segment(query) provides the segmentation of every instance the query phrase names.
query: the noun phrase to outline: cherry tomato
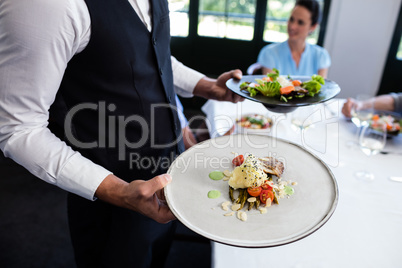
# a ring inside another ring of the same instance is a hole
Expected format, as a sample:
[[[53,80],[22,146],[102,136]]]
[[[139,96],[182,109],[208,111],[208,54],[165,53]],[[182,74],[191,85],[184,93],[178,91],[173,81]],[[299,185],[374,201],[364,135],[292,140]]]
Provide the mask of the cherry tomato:
[[[243,155],[239,155],[235,157],[232,161],[233,165],[238,166],[240,166],[244,161],[244,157]]]
[[[264,124],[261,128],[262,129],[266,129],[270,127],[270,123],[268,123]]]
[[[266,204],[266,203],[268,199],[268,197],[271,201],[272,202],[274,198],[274,193],[272,191],[268,190],[262,190],[260,194],[260,199],[261,203]]]
[[[273,183],[271,181],[267,181],[262,185],[261,186],[263,190],[268,190],[272,191],[273,187]]]
[[[258,186],[260,187],[251,187],[247,188],[247,190],[250,196],[256,197],[259,196],[262,190],[262,187]]]

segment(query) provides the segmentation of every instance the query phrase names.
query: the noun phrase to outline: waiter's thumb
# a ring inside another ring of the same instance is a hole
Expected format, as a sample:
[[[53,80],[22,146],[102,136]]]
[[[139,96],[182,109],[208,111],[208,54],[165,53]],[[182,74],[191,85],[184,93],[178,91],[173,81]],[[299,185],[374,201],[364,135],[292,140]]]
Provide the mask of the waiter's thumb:
[[[155,176],[155,177],[148,181],[148,183],[151,189],[155,192],[161,189],[165,186],[172,181],[172,179],[171,175],[167,174],[163,174],[161,175]]]

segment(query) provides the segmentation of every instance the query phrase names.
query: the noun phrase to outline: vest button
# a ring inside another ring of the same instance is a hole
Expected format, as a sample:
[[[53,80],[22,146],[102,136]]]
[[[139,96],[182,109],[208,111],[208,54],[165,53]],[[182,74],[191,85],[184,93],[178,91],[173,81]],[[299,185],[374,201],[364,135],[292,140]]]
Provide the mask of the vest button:
[[[161,67],[159,70],[161,77],[163,75],[163,71]]]
[[[156,44],[156,38],[152,38],[152,42],[155,47]]]
[[[171,96],[168,96],[168,100],[170,104],[171,102]]]

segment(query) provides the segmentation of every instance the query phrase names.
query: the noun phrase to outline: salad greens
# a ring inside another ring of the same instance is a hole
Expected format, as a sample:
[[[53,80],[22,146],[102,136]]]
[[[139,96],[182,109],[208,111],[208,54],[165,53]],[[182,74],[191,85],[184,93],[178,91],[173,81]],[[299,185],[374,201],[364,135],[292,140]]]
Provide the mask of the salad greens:
[[[287,78],[279,76],[279,71],[274,68],[272,73],[267,74],[267,76],[262,78],[263,79],[258,79],[254,82],[243,82],[240,86],[240,90],[245,90],[249,92],[251,97],[261,94],[267,97],[278,97],[282,101],[286,102],[294,97],[297,98],[302,98],[306,96],[312,97],[320,92],[321,88],[325,83],[324,78],[319,75],[313,75],[310,80],[302,82],[298,80],[293,80],[289,75]]]
[[[309,91],[307,95],[312,97],[316,94],[320,92],[321,86],[325,84],[325,80],[319,75],[313,75],[309,81],[303,82],[301,86],[305,89]]]

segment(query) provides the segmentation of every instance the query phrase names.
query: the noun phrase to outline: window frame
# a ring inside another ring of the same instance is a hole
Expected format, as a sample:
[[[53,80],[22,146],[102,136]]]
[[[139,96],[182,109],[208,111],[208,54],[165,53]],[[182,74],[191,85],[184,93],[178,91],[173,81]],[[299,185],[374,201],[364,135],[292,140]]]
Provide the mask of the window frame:
[[[377,95],[388,94],[392,92],[402,92],[400,84],[400,71],[402,68],[402,60],[397,58],[398,49],[401,41],[402,41],[402,4],[401,4],[397,21],[395,27],[393,35],[385,65],[383,71],[382,77]]]
[[[243,40],[250,42],[258,42],[266,44],[273,42],[267,42],[263,40],[263,36],[265,28],[266,18],[266,14],[267,4],[269,0],[265,1],[256,1],[256,10],[254,24],[254,32],[252,40]],[[213,38],[224,39],[219,37],[215,37],[199,36],[198,34],[199,10],[200,0],[190,0],[189,7],[189,27],[188,36],[184,37],[172,36],[172,38],[192,38],[196,37],[203,38]],[[331,2],[331,0],[323,0],[324,4],[323,14],[322,19],[320,23],[320,29],[317,42],[318,45],[322,46],[325,35],[325,31],[327,23],[329,10]],[[228,39],[237,40],[237,39],[228,38]]]

